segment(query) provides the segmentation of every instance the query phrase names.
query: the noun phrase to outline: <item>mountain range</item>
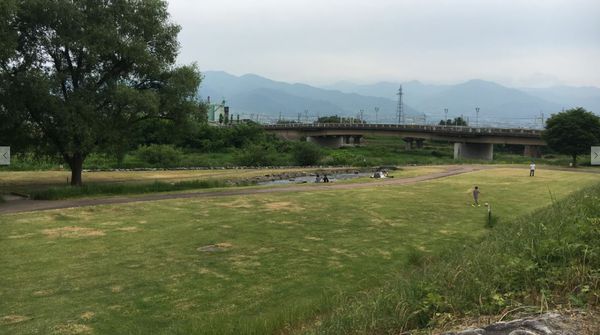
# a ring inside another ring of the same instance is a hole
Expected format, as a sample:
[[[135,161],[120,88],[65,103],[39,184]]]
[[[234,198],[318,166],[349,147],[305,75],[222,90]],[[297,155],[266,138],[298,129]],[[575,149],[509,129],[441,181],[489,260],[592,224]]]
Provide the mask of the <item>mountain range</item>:
[[[511,88],[492,82],[477,79],[454,85],[434,85],[411,81],[401,83],[383,82],[366,85],[360,85],[349,82],[341,82],[331,85],[319,87],[298,83],[292,84],[273,80],[253,74],[236,76],[220,71],[205,71],[199,94],[204,101],[210,97],[212,102],[225,100],[233,114],[238,114],[243,118],[257,119],[263,122],[273,122],[279,119],[313,120],[320,116],[337,115],[343,116],[362,117],[370,122],[397,122],[398,88],[402,85],[403,106],[407,123],[435,123],[446,117],[451,118],[462,116],[469,119],[471,124],[498,126],[541,126],[541,120],[563,109],[580,106],[595,112],[600,112],[600,88],[590,87]],[[479,116],[475,109],[479,107]]]

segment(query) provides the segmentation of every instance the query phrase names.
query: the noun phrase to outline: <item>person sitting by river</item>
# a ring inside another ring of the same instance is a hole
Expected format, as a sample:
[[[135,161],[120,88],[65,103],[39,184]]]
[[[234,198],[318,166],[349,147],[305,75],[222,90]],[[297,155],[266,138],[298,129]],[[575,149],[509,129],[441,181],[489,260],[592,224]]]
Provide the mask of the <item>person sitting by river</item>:
[[[315,183],[319,183],[321,182],[321,178],[319,174],[316,174]]]
[[[329,180],[326,174],[324,174],[323,178],[323,182],[325,183],[329,183]]]

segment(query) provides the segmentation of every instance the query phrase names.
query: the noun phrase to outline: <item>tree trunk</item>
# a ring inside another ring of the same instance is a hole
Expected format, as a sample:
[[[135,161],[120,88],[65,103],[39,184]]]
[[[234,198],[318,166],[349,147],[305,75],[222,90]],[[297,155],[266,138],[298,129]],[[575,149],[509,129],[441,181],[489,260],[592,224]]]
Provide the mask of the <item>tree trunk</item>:
[[[572,155],[572,166],[575,167],[576,165],[576,159],[577,155]]]
[[[71,171],[71,183],[70,181],[71,186],[82,186],[82,169],[84,157],[81,153],[76,153],[67,159],[67,163],[69,164]]]

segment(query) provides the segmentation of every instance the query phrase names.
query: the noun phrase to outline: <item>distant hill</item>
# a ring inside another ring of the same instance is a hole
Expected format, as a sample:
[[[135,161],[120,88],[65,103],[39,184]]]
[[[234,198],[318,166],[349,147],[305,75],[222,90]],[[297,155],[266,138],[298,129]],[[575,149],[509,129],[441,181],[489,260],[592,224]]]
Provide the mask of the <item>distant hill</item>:
[[[479,121],[506,120],[530,119],[539,116],[541,111],[548,113],[560,111],[561,105],[553,103],[531,95],[519,90],[505,87],[496,83],[480,80],[472,80],[461,84],[451,86],[446,89],[433,94],[423,99],[416,104],[417,109],[426,113],[442,115],[444,108],[449,108],[449,114],[456,115],[462,114],[473,119],[476,115],[475,108],[480,107]]]
[[[594,112],[598,115],[600,115],[600,88],[592,87],[581,87],[555,86],[557,87],[543,88],[523,88],[522,90],[532,95],[560,105],[564,108],[567,109],[575,107],[583,107],[590,111]]]
[[[386,82],[364,85],[342,82],[320,88],[300,83],[293,84],[271,80],[254,74],[235,76],[221,71],[208,71],[203,73],[205,77],[200,88],[200,94],[205,100],[208,95],[215,101],[225,98],[235,114],[240,114],[244,117],[260,115],[261,120],[275,120],[281,114],[284,118],[297,119],[299,113],[303,120],[306,113],[311,119],[325,115],[357,116],[362,109],[364,117],[369,121],[375,121],[375,107],[379,107],[378,118],[380,122],[396,122],[397,94],[400,83]],[[419,115],[427,114],[427,121],[435,123],[444,117],[444,109],[448,108],[448,117],[453,118],[462,115],[474,124],[476,116],[475,108],[480,107],[479,120],[481,125],[506,126],[541,126],[541,112],[546,117],[563,109],[580,106],[600,114],[600,88],[590,87],[558,87],[538,89],[523,88],[519,89],[506,87],[493,82],[481,80],[471,80],[464,83],[453,85],[433,85],[412,81],[402,83],[404,104],[407,115],[413,120]]]
[[[278,118],[281,112],[282,117],[296,119],[300,113],[303,120],[306,113],[311,118],[328,115],[357,116],[363,110],[363,118],[373,121],[378,117],[379,121],[393,122],[395,119],[397,102],[393,99],[371,96],[367,96],[355,93],[344,93],[337,90],[319,88],[303,84],[292,84],[275,81],[257,75],[249,74],[238,77],[224,72],[216,71],[208,71],[203,73],[205,77],[200,88],[200,95],[205,100],[209,95],[213,101],[219,101],[224,98],[231,108],[232,114],[243,114],[242,117],[247,117],[259,115],[264,120]],[[406,112],[410,115],[416,115],[420,113],[410,107],[405,105]],[[376,107],[380,108],[376,116],[375,110]]]
[[[390,99],[397,100],[397,95],[400,83],[384,82],[374,83],[376,84],[359,85],[348,82],[340,82],[335,84],[323,87],[326,88],[339,90],[348,93],[356,93],[369,96],[383,97]],[[424,84],[418,81],[410,81],[402,83],[403,89],[403,101],[407,104],[413,106],[428,98],[432,95],[448,89],[451,86],[445,85],[434,85]]]

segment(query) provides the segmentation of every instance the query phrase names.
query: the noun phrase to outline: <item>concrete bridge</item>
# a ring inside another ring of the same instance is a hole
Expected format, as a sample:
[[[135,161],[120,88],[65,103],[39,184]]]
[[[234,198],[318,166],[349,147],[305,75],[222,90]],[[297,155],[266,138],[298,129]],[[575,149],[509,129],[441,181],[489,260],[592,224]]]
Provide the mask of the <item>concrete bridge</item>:
[[[305,139],[323,146],[332,147],[337,147],[359,145],[363,136],[370,135],[379,135],[400,137],[405,141],[407,150],[423,147],[423,142],[427,140],[432,141],[445,141],[454,143],[454,158],[493,160],[493,144],[512,144],[524,146],[524,155],[534,157],[540,157],[540,147],[547,144],[541,139],[541,130],[500,128],[487,128],[456,126],[426,125],[371,124],[323,123],[292,123],[287,124],[264,125],[265,130],[275,134],[282,138],[290,140],[300,140]]]

